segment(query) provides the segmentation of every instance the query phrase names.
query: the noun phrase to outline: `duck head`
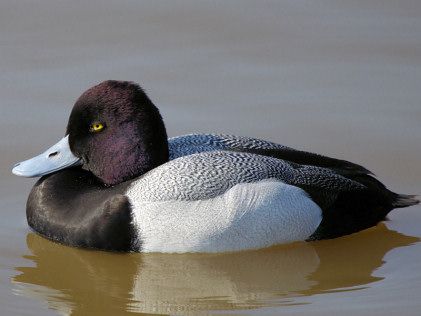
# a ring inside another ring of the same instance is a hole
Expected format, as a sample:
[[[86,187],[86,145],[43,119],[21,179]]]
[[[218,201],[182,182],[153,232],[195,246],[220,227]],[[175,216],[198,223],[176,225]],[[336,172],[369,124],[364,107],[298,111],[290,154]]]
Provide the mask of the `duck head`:
[[[93,87],[82,94],[76,102],[72,110],[68,123],[65,137],[40,155],[15,165],[12,171],[16,175],[28,177],[39,177],[66,168],[78,165],[91,172],[106,185],[114,185],[141,175],[150,170],[168,161],[168,146],[166,130],[160,113],[142,89],[136,84],[131,82],[110,80]]]

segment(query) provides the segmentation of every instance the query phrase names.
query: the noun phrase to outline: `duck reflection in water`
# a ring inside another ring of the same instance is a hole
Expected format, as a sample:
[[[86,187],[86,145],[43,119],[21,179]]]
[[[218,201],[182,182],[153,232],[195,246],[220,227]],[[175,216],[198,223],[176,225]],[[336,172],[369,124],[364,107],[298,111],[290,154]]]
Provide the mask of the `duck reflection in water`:
[[[111,315],[138,312],[182,314],[203,310],[215,310],[246,309],[294,303],[294,297],[326,293],[340,289],[357,290],[384,277],[374,276],[373,272],[384,264],[383,258],[390,250],[418,242],[419,238],[407,236],[388,229],[383,223],[375,227],[340,239],[305,243],[298,243],[255,251],[219,254],[123,254],[92,251],[66,247],[46,240],[32,233],[27,235],[27,244],[32,254],[22,256],[31,262],[28,266],[15,268],[19,272],[13,279],[18,293],[25,296],[36,297],[46,302],[50,308],[62,313],[72,315]]]

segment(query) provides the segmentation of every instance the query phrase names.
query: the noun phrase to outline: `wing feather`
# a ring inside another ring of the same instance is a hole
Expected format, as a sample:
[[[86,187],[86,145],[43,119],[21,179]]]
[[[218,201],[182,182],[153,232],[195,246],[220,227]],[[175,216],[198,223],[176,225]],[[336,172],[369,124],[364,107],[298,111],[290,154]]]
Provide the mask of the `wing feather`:
[[[250,183],[272,178],[303,188],[310,188],[315,192],[336,192],[363,189],[363,185],[340,175],[328,169],[312,166],[302,166],[275,158],[248,153],[225,151],[210,151],[177,158],[152,170],[137,180],[132,185],[139,186],[142,195],[140,199],[154,201],[181,200],[200,200],[212,198],[223,193],[237,184],[244,183]]]
[[[322,155],[294,149],[286,146],[267,141],[254,138],[229,135],[207,134],[192,134],[169,139],[170,157],[172,159],[197,153],[218,150],[225,150],[251,153],[281,159],[303,165],[309,165],[333,169],[344,175],[357,173],[360,174],[372,174],[369,170],[357,164],[344,160],[328,157]]]

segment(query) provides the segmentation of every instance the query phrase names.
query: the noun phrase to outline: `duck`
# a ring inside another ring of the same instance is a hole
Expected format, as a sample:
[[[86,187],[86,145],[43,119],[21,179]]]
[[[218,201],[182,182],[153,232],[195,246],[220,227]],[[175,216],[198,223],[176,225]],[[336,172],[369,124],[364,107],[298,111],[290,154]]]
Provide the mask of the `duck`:
[[[139,85],[128,81],[107,80],[85,91],[75,102],[69,118],[64,138],[38,156],[16,164],[11,171],[17,176],[40,177],[33,187],[27,200],[26,213],[28,224],[36,233],[51,240],[70,246],[111,251],[184,253],[189,252],[228,252],[262,248],[299,241],[310,241],[334,238],[354,233],[376,225],[384,220],[391,210],[416,205],[420,201],[413,195],[398,194],[389,190],[366,168],[348,161],[295,149],[272,142],[254,138],[221,134],[193,134],[168,138],[164,122],[158,109]]]

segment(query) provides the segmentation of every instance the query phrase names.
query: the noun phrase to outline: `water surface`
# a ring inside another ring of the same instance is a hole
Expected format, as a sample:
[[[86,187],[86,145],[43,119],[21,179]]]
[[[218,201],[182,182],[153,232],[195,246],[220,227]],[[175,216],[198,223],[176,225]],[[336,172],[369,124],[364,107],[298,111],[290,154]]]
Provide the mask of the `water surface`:
[[[421,193],[421,89],[421,3],[417,1],[235,1],[190,2],[186,1],[155,1],[148,3],[133,1],[46,1],[42,2],[6,0],[0,4],[0,209],[0,304],[3,315],[110,315],[136,313],[186,314],[209,313],[311,315],[341,314],[346,315],[419,315],[421,308],[421,206],[393,211],[387,222],[366,231],[334,240],[286,245],[263,250],[228,254],[116,254],[76,249],[52,243],[29,231],[25,217],[26,198],[34,181],[15,177],[9,172],[13,163],[37,154],[62,137],[73,102],[87,88],[106,79],[132,80],[141,83],[163,114],[170,136],[194,132],[218,132],[259,137],[294,147],[353,161],[367,167],[392,189],[404,193]]]

